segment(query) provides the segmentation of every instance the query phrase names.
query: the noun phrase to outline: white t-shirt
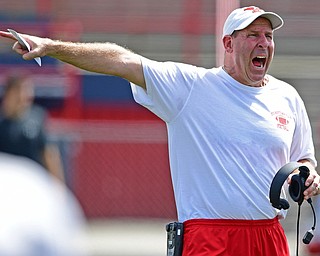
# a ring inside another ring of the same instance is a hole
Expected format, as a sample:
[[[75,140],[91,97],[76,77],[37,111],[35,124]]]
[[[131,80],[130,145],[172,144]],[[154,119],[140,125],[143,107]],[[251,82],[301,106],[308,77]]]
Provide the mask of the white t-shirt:
[[[221,68],[206,69],[180,63],[151,61],[143,58],[142,61],[147,90],[132,84],[133,98],[167,123],[170,166],[179,221],[197,218],[230,219],[269,219],[279,215],[284,216],[286,212],[280,212],[272,207],[269,201],[269,190],[272,179],[280,167],[288,162],[303,159],[309,159],[315,163],[314,150],[310,125],[304,104],[295,89],[286,83],[269,76],[268,86],[257,88],[244,85],[236,81]],[[281,197],[285,197],[283,190]]]

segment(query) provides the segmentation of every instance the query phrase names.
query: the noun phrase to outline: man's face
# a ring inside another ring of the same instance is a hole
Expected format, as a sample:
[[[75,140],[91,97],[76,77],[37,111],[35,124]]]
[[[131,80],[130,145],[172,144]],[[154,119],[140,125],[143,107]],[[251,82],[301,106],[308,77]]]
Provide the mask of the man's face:
[[[251,86],[261,86],[261,83],[272,61],[274,53],[273,31],[269,20],[262,18],[258,18],[245,29],[235,32],[233,36],[231,36],[231,51],[229,52],[231,58],[227,67],[230,71],[231,76],[241,83]]]

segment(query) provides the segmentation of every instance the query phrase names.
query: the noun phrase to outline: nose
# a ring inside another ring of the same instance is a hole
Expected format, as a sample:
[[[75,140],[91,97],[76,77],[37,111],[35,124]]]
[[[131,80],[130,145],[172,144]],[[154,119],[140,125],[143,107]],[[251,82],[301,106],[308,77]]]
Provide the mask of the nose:
[[[259,37],[258,47],[264,49],[268,47],[270,43],[270,40],[267,36],[263,35]]]

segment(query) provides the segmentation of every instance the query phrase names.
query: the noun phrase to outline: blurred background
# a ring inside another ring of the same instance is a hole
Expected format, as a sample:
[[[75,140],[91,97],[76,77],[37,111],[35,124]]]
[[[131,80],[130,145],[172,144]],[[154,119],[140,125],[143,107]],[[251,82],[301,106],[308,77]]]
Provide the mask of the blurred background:
[[[168,221],[176,219],[176,215],[168,162],[167,137],[164,123],[152,114],[134,102],[128,82],[120,78],[100,75],[79,70],[48,57],[42,58],[43,66],[39,68],[34,61],[25,61],[11,50],[12,42],[3,38],[0,42],[0,94],[2,89],[6,75],[13,72],[29,72],[35,84],[35,102],[49,110],[50,117],[47,126],[51,135],[55,138],[61,152],[67,185],[77,197],[88,221],[88,245],[90,253],[95,256],[112,255],[165,255],[166,237],[164,226]],[[185,62],[210,68],[221,64],[221,31],[225,18],[231,10],[239,6],[255,5],[265,10],[276,12],[282,16],[285,22],[284,27],[275,32],[276,54],[269,73],[274,76],[290,83],[298,90],[305,102],[312,125],[317,154],[320,146],[319,133],[319,78],[320,48],[318,44],[320,37],[320,2],[316,0],[303,1],[299,0],[240,1],[208,0],[116,0],[93,0],[89,1],[67,0],[0,0],[0,30],[10,28],[20,32],[62,40],[89,42],[97,41],[101,42],[110,41],[123,45],[146,57],[161,61],[168,60]],[[293,209],[293,217],[288,219],[285,225],[289,235],[294,232],[295,214]]]

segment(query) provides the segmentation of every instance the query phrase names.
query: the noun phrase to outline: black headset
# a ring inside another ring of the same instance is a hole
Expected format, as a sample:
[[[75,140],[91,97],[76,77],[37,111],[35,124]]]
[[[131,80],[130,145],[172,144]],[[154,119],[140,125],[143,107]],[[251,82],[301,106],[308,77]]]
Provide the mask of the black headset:
[[[304,197],[303,193],[306,188],[305,182],[310,173],[308,167],[304,166],[300,163],[296,162],[290,162],[279,169],[279,170],[273,179],[270,189],[269,196],[272,206],[280,210],[283,209],[287,210],[290,206],[288,201],[284,199],[280,198],[281,189],[284,183],[288,177],[295,169],[299,169],[300,173],[298,174],[294,174],[291,179],[291,183],[289,187],[289,193],[292,199],[300,205],[302,204]]]
[[[304,190],[308,188],[308,186],[305,186],[306,179],[307,179],[310,173],[309,168],[300,163],[296,162],[290,162],[283,166],[279,170],[274,177],[271,184],[269,194],[270,201],[273,207],[280,210],[282,209],[287,210],[290,206],[288,201],[280,197],[281,189],[288,176],[296,169],[300,170],[298,174],[294,174],[291,178],[291,182],[289,186],[289,193],[293,201],[297,202],[299,206],[299,215],[300,217],[300,207],[304,200],[304,196],[303,194]],[[310,205],[312,209],[314,218],[314,224],[312,228],[304,235],[303,241],[305,244],[309,244],[313,236],[313,230],[315,229],[316,221],[316,217],[311,198],[310,197],[307,201]],[[299,216],[297,221],[299,222]]]

